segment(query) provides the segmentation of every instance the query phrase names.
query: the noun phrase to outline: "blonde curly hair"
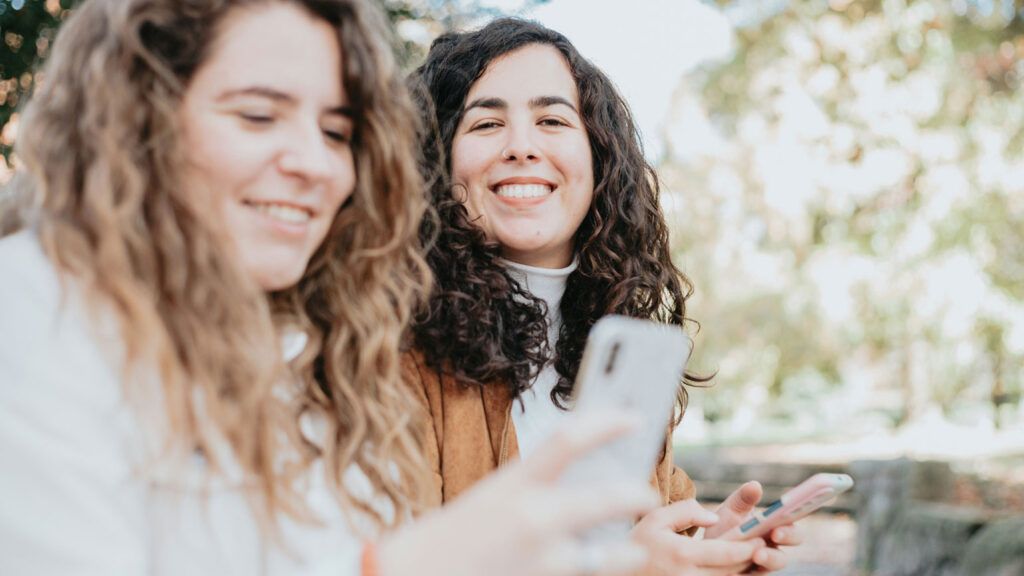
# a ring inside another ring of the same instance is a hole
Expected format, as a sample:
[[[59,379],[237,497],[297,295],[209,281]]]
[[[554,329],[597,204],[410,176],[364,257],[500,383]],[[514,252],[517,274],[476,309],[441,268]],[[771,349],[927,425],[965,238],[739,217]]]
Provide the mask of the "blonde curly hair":
[[[158,369],[173,439],[215,457],[217,437],[227,439],[237,462],[259,482],[266,512],[307,515],[294,479],[305,466],[281,466],[282,462],[303,464],[322,456],[342,507],[362,510],[384,526],[416,510],[426,470],[411,424],[418,404],[400,382],[400,342],[414,305],[422,299],[431,279],[416,237],[426,205],[416,161],[416,117],[389,48],[385,18],[368,0],[90,0],[79,7],[59,32],[39,89],[24,112],[16,151],[26,169],[17,178],[15,195],[30,201],[29,222],[37,231],[46,252],[62,273],[85,286],[94,309],[112,307],[120,323],[127,358],[125,375],[140,366]],[[296,286],[268,295],[260,290],[228,253],[226,238],[184,189],[179,107],[191,77],[207,56],[226,15],[237,9],[276,2],[298,5],[335,27],[343,58],[343,84],[353,110],[356,188]],[[395,514],[386,514],[346,488],[342,475],[355,463],[394,506]],[[328,413],[329,439],[325,446],[311,446],[298,432],[298,417],[311,406]],[[299,326],[311,336],[303,353],[286,369],[280,359],[279,335],[284,325]],[[299,407],[279,399],[271,389],[287,377],[298,378],[304,389]],[[139,384],[126,376],[126,396]]]

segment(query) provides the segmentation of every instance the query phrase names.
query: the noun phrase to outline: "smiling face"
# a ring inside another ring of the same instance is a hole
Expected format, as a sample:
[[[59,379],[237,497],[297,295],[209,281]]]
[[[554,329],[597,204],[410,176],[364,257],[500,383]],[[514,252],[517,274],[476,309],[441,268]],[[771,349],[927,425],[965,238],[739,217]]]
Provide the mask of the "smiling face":
[[[490,239],[499,243],[506,258],[523,264],[551,268],[565,267],[571,262],[575,234],[591,206],[594,191],[593,168],[589,140],[581,117],[578,93],[569,66],[559,51],[544,43],[523,47],[494,60],[471,88],[466,98],[463,116],[454,136],[451,154],[452,173],[458,197],[464,199],[469,214]]]
[[[182,103],[182,120],[188,168],[186,182],[190,193],[211,195],[218,215],[246,272],[265,290],[279,290],[293,285],[300,280],[312,255],[323,242],[342,203],[351,195],[355,185],[355,172],[350,141],[353,127],[342,82],[341,50],[333,27],[293,5],[274,3],[236,11],[227,17],[208,57],[191,79]]]

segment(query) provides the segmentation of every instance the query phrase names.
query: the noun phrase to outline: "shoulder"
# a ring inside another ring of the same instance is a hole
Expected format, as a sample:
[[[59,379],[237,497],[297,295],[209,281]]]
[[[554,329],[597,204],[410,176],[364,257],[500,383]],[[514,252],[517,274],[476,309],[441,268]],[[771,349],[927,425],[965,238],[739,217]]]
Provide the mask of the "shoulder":
[[[4,279],[0,284],[0,359],[0,393],[26,399],[30,397],[63,397],[66,405],[82,399],[87,404],[99,401],[111,401],[120,396],[119,371],[116,367],[116,355],[121,348],[115,334],[109,330],[101,331],[94,321],[104,317],[100,314],[89,315],[78,283],[71,277],[61,278],[57,268],[46,255],[33,232],[24,231],[0,239],[0,274]]]
[[[440,393],[442,382],[442,377],[437,371],[430,368],[423,353],[415,348],[401,353],[401,369],[403,383],[410,388],[413,394],[425,404],[430,405],[432,398],[436,398]]]
[[[30,302],[36,302],[54,297],[58,289],[58,280],[56,270],[44,253],[40,244],[34,233],[28,230],[0,238],[0,271],[3,271],[4,282],[0,283],[0,295],[9,296],[26,296]],[[21,307],[9,301],[0,301],[0,306],[6,306],[13,309]]]
[[[427,409],[434,418],[447,417],[468,407],[478,412],[484,395],[479,385],[467,385],[459,381],[454,375],[435,368],[421,350],[409,350],[402,355],[402,376],[405,384]]]
[[[401,358],[402,375],[404,382],[415,389],[419,395],[431,398],[443,396],[448,397],[460,397],[467,394],[476,397],[480,395],[479,388],[492,386],[505,387],[501,382],[495,382],[484,385],[467,384],[461,381],[450,372],[436,367],[422,350],[416,349],[404,351]]]
[[[426,356],[421,350],[415,348],[404,351],[401,356],[401,363],[403,378],[407,384],[414,385],[419,388],[438,388],[446,378],[444,374],[432,367]]]
[[[35,235],[29,231],[24,231],[0,239],[0,275],[5,279],[0,284],[0,317],[5,319],[0,325],[0,341],[14,340],[23,342],[45,326],[51,325],[60,313],[61,288],[57,270],[45,254]]]

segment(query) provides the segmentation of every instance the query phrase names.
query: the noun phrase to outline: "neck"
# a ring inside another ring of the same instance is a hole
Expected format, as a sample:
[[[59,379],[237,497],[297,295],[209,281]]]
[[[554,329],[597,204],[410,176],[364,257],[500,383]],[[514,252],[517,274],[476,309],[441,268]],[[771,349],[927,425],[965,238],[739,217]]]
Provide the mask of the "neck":
[[[547,304],[549,325],[556,326],[560,321],[560,302],[565,290],[568,278],[576,269],[577,264],[571,258],[567,266],[552,268],[537,266],[511,261],[506,261],[509,272],[520,284],[524,288],[536,297],[540,298]]]
[[[547,251],[518,251],[507,248],[503,248],[503,256],[507,261],[537,268],[560,269],[567,267],[573,262],[573,255],[571,249],[567,248]]]

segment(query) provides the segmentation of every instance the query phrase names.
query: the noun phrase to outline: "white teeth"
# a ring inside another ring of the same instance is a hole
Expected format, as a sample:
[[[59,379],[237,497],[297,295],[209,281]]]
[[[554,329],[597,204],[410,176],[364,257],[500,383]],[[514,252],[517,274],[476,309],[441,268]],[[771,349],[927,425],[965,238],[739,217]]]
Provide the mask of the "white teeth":
[[[284,222],[291,223],[300,224],[308,222],[311,218],[311,214],[307,211],[296,207],[278,204],[256,203],[250,203],[249,205],[259,211],[273,218]]]
[[[546,196],[551,193],[552,189],[550,186],[541,184],[512,184],[497,186],[496,193],[500,196],[514,198],[534,198]]]

